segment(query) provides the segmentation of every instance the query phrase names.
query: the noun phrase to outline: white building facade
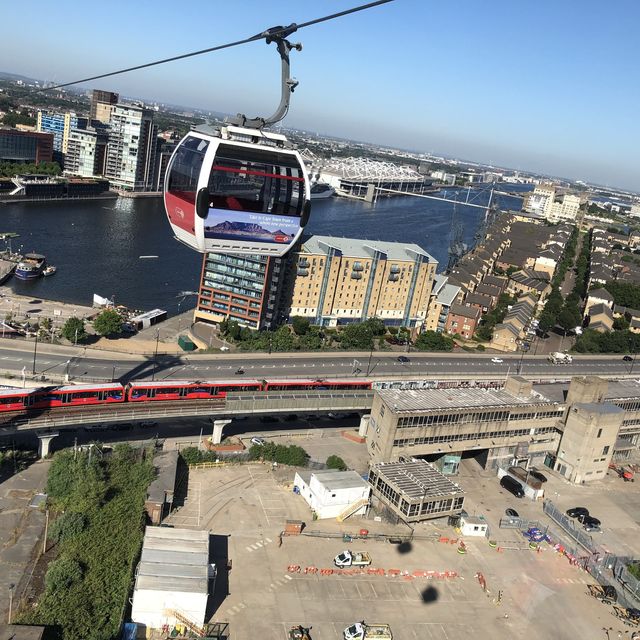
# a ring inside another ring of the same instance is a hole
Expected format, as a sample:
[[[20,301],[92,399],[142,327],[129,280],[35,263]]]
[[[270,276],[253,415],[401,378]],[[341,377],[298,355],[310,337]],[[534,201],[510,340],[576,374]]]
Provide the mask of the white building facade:
[[[345,471],[325,470],[313,472],[297,472],[294,479],[294,486],[316,515],[318,519],[336,518],[341,520],[354,515],[365,515],[369,503],[370,485],[354,471]]]

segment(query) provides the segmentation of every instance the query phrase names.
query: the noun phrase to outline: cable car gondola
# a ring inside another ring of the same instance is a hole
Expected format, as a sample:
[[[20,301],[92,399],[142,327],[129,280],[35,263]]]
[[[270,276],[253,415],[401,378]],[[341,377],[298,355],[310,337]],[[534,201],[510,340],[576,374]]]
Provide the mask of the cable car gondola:
[[[283,36],[296,30],[294,25],[286,28],[277,27],[264,33],[267,42],[276,42],[282,63],[282,98],[277,111],[269,118],[248,119],[242,115],[229,119],[229,123],[219,129],[199,127],[187,134],[176,147],[167,169],[164,197],[166,213],[176,238],[200,252],[214,252],[282,256],[295,244],[308,220],[310,209],[310,187],[308,174],[300,154],[289,146],[285,136],[265,131],[265,127],[281,120],[289,108],[289,96],[298,83],[289,77],[289,52],[291,48],[301,49],[300,45],[292,45]]]

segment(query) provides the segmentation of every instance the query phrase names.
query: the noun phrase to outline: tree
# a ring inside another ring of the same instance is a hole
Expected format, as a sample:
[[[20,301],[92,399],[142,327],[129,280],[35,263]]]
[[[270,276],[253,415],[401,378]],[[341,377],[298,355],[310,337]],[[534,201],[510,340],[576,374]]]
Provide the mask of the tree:
[[[545,308],[541,314],[539,320],[538,328],[543,335],[547,333],[551,329],[555,326],[556,322],[556,317],[554,313],[550,311]]]
[[[285,325],[281,327],[276,331],[271,334],[271,350],[276,351],[292,351],[295,347],[295,339],[291,332],[289,327]]]
[[[342,471],[347,470],[347,465],[341,457],[334,455],[332,455],[327,458],[326,462],[327,468],[332,469],[338,470]]]
[[[576,318],[575,314],[571,308],[564,307],[559,313],[557,321],[558,323],[565,333],[570,330],[575,328],[577,325]]]
[[[95,319],[93,323],[94,329],[99,335],[107,337],[119,334],[122,328],[122,318],[115,310],[107,309],[100,313]]]
[[[365,323],[347,325],[340,333],[340,344],[341,348],[349,350],[368,350],[373,349],[373,334],[370,326]]]
[[[84,321],[76,317],[70,317],[63,326],[61,332],[63,337],[69,341],[74,343],[86,341],[87,335],[85,328]]]
[[[434,331],[425,331],[419,335],[415,341],[414,346],[417,350],[424,351],[452,351],[455,342],[449,337]]]
[[[310,326],[310,321],[306,318],[298,316],[294,316],[291,320],[292,325],[294,333],[299,336],[305,335],[308,333]]]
[[[621,316],[614,319],[613,324],[613,329],[619,331],[624,331],[628,329],[630,325],[630,323],[625,316]]]
[[[386,328],[384,324],[384,321],[376,317],[367,319],[363,324],[367,326],[371,331],[373,336],[383,336],[386,332]]]

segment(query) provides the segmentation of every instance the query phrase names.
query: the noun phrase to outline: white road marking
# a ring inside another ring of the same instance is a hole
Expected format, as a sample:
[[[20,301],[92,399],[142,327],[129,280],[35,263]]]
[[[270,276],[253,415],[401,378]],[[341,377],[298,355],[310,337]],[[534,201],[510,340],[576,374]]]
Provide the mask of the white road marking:
[[[284,578],[288,580],[292,580],[292,577],[288,575],[285,575]]]

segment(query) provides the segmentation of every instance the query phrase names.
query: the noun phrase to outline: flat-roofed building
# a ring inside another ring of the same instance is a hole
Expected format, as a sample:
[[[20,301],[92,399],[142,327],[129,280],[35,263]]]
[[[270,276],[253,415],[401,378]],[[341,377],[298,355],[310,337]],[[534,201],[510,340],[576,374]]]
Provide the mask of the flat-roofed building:
[[[328,326],[360,322],[373,317],[381,319],[386,325],[421,328],[425,321],[437,264],[436,260],[416,244],[397,243],[322,236],[312,236],[305,241],[293,257],[291,277],[291,299],[288,311],[289,317],[298,316],[309,318],[316,324]]]
[[[233,320],[246,327],[253,329],[274,328],[282,319],[281,310],[284,276],[284,263],[287,258],[277,258],[270,256],[257,256],[208,253],[203,256],[203,264],[197,305],[194,312],[194,321],[216,324],[226,319]]]
[[[175,528],[151,526],[146,528],[141,557],[137,568],[131,614],[132,621],[149,629],[161,629],[165,625],[186,625],[196,632],[204,625],[209,594],[213,592],[213,584],[216,574],[215,565],[209,564],[209,532]]]
[[[441,473],[429,462],[422,460],[374,464],[369,468],[369,480],[375,499],[392,511],[394,515],[408,523],[460,514],[464,503],[464,493],[462,489]]]
[[[507,378],[504,389],[484,389],[472,388],[409,390],[376,390],[372,404],[371,415],[366,437],[368,449],[373,462],[392,462],[406,457],[444,455],[472,450],[483,451],[483,461],[487,468],[508,465],[523,455],[543,459],[547,452],[555,453],[560,437],[565,406],[533,391],[531,383],[519,377]]]
[[[311,508],[317,519],[337,518],[341,521],[352,516],[365,514],[369,504],[370,487],[357,472],[350,470],[342,471],[327,469],[329,470],[313,471],[301,470],[295,474],[294,485]]]

